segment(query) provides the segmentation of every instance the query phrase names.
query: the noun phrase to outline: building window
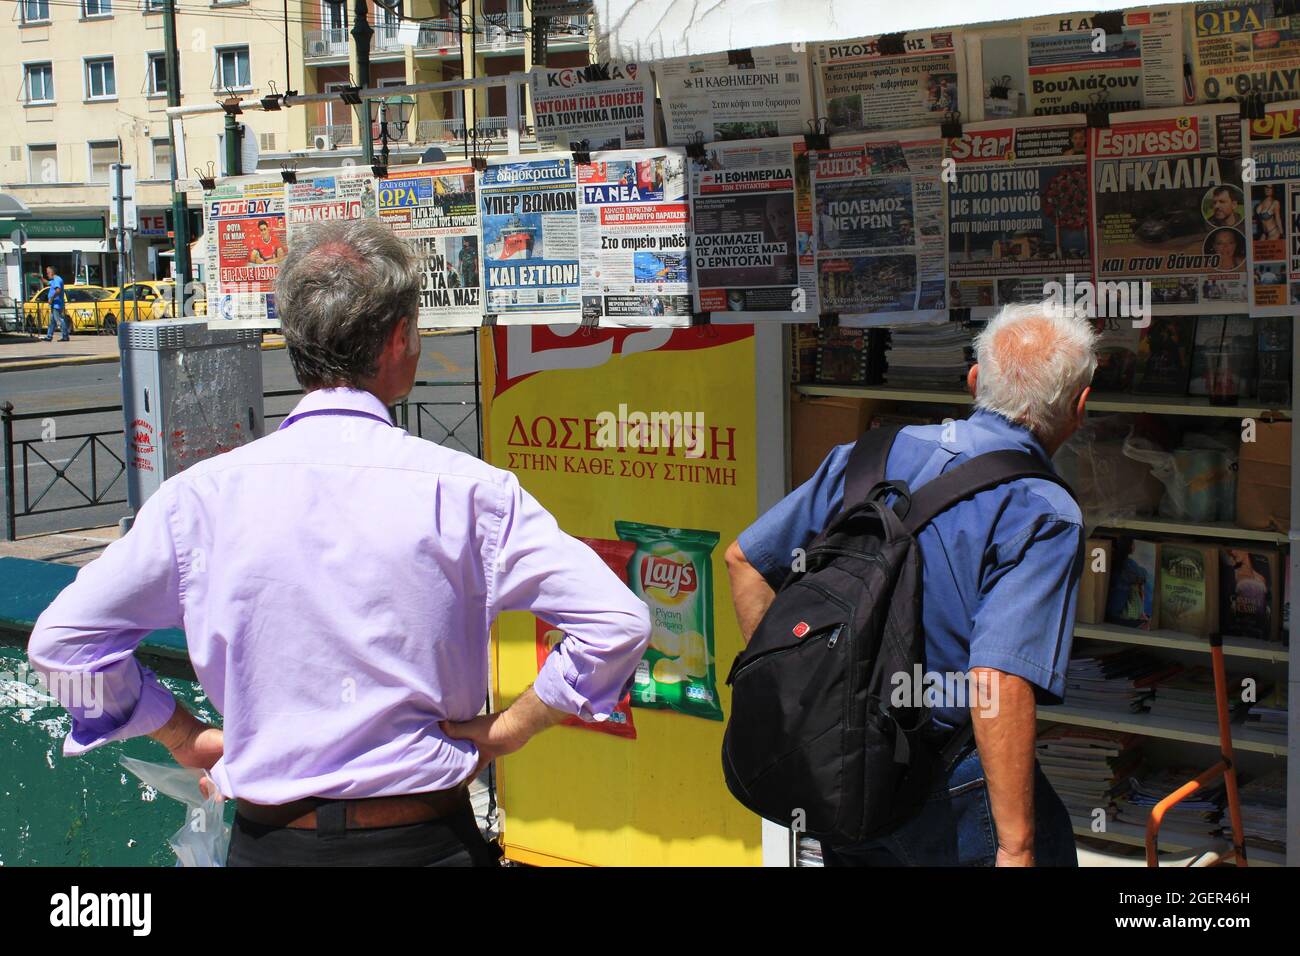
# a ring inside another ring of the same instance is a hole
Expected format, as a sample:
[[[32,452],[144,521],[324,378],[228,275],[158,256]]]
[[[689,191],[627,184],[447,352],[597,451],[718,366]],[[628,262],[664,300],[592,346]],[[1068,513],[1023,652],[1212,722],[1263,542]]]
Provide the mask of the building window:
[[[54,90],[52,64],[48,62],[25,65],[24,70],[24,88],[25,102],[30,104],[43,103],[50,103],[54,101]]]
[[[83,17],[90,18],[111,16],[112,12],[112,0],[82,0],[82,9]]]
[[[87,181],[97,183],[105,183],[109,182],[112,165],[118,162],[118,145],[115,141],[89,142],[89,175]]]
[[[54,183],[59,181],[57,162],[57,147],[54,145],[28,146],[29,172],[29,183]]]
[[[251,88],[251,79],[249,57],[249,48],[245,46],[217,49],[217,66],[215,80],[215,89],[242,89]]]
[[[323,26],[329,30],[342,30],[346,28],[345,4],[342,0],[325,0],[323,7]]]
[[[164,138],[152,140],[152,178],[156,180],[170,180],[171,176],[170,166],[171,162],[171,152],[169,139]]]
[[[110,57],[86,60],[86,90],[88,99],[115,98],[117,94],[115,80],[114,60]]]
[[[147,91],[150,96],[165,95],[168,90],[167,81],[166,58],[164,53],[148,53],[147,72]]]
[[[159,12],[165,10],[165,0],[144,0],[144,13]]]
[[[23,23],[35,23],[46,22],[50,21],[49,8],[49,0],[21,0],[20,6]]]

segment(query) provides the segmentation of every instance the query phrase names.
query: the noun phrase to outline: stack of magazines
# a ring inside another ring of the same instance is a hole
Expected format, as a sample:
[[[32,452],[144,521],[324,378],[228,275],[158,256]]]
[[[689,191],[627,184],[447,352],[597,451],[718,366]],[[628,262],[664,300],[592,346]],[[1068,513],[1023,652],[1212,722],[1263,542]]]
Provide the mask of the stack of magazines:
[[[973,361],[973,332],[967,323],[949,322],[893,328],[885,355],[886,362],[885,381],[890,387],[927,388],[958,391],[965,387],[967,375]]]
[[[1104,810],[1108,818],[1113,816],[1113,799],[1129,789],[1129,778],[1139,770],[1141,759],[1137,735],[1099,729],[1060,725],[1052,725],[1037,737],[1036,754],[1040,767],[1072,815],[1091,822],[1098,807]]]
[[[1284,852],[1286,844],[1286,793],[1283,769],[1279,767],[1267,773],[1244,781],[1239,790],[1244,835],[1247,847],[1255,847]],[[1224,822],[1225,828],[1230,836],[1230,824],[1225,816]]]
[[[1287,684],[1283,681],[1279,681],[1272,685],[1263,687],[1258,701],[1251,705],[1245,721],[1245,726],[1272,734],[1287,735],[1288,709],[1288,699]]]
[[[1160,660],[1140,648],[1096,643],[1085,643],[1075,649],[1067,670],[1065,703],[1115,712],[1142,712],[1153,694],[1156,684],[1178,673],[1182,665]]]
[[[1149,703],[1149,711],[1153,716],[1196,720],[1217,724],[1217,708],[1213,675],[1209,667],[1195,666],[1160,682],[1156,688],[1154,697]],[[1246,705],[1242,702],[1240,694],[1233,694],[1230,688],[1242,686],[1240,680],[1228,679],[1229,694],[1228,703],[1230,717],[1239,713]]]
[[[1194,849],[1219,834],[1226,800],[1224,779],[1220,778],[1197,791],[1169,809],[1163,817],[1160,832],[1160,840],[1186,844]],[[1144,827],[1155,805],[1198,775],[1201,769],[1182,768],[1151,771],[1132,778],[1128,792],[1116,799],[1117,817],[1120,821]]]

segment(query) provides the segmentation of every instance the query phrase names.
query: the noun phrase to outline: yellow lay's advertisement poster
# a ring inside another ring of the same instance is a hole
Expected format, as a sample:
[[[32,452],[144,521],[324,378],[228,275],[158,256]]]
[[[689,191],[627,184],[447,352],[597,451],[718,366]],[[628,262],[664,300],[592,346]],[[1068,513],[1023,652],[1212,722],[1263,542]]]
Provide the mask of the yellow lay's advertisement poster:
[[[652,635],[627,697],[603,726],[570,722],[548,730],[498,764],[506,855],[525,863],[608,865],[758,865],[761,861],[761,821],[732,799],[723,781],[719,754],[731,697],[724,679],[742,643],[734,617],[723,555],[726,547],[755,518],[758,480],[753,326],[642,330],[512,326],[482,332],[484,445],[487,461],[508,471],[555,516],[562,529],[589,544],[651,609]],[[494,661],[496,708],[506,708],[536,677],[540,661],[562,635],[526,614],[508,612],[497,621]]]

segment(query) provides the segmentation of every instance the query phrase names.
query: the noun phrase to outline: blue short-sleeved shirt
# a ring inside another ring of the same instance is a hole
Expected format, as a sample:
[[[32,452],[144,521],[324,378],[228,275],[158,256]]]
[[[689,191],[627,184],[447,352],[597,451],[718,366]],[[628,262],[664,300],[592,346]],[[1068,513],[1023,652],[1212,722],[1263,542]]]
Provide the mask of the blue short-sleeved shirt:
[[[60,276],[56,275],[48,281],[49,291],[48,295],[50,304],[52,308],[60,308],[64,307],[64,279]]]
[[[988,667],[1020,676],[1035,686],[1040,703],[1059,703],[1064,694],[1079,581],[1085,556],[1081,510],[1067,492],[1053,482],[1024,478],[981,492],[940,514],[918,533],[923,569],[922,606],[927,672],[966,674],[973,667]],[[738,541],[748,561],[775,589],[791,570],[794,549],[805,548],[842,505],[845,470],[852,444],[835,447],[813,476],[742,533]],[[992,450],[1027,450],[1052,467],[1044,449],[1027,429],[989,411],[976,410],[969,419],[940,425],[906,427],[897,435],[886,463],[886,478],[907,482],[913,489],[966,459]],[[935,715],[950,727],[969,719],[968,708],[939,708]]]

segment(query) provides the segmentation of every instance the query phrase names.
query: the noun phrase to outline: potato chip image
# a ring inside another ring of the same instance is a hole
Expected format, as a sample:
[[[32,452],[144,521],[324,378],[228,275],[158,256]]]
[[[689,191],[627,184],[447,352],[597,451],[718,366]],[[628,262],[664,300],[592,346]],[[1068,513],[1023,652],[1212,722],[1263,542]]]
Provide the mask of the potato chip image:
[[[650,646],[665,656],[675,658],[681,656],[683,645],[682,641],[683,635],[661,627],[652,627],[650,639]]]
[[[687,675],[694,677],[706,677],[708,672],[709,655],[704,637],[697,632],[689,631],[681,636],[681,653],[679,660],[683,666]]]
[[[687,674],[681,661],[665,657],[658,660],[653,667],[652,675],[655,680],[662,683],[677,683],[684,679]]]

